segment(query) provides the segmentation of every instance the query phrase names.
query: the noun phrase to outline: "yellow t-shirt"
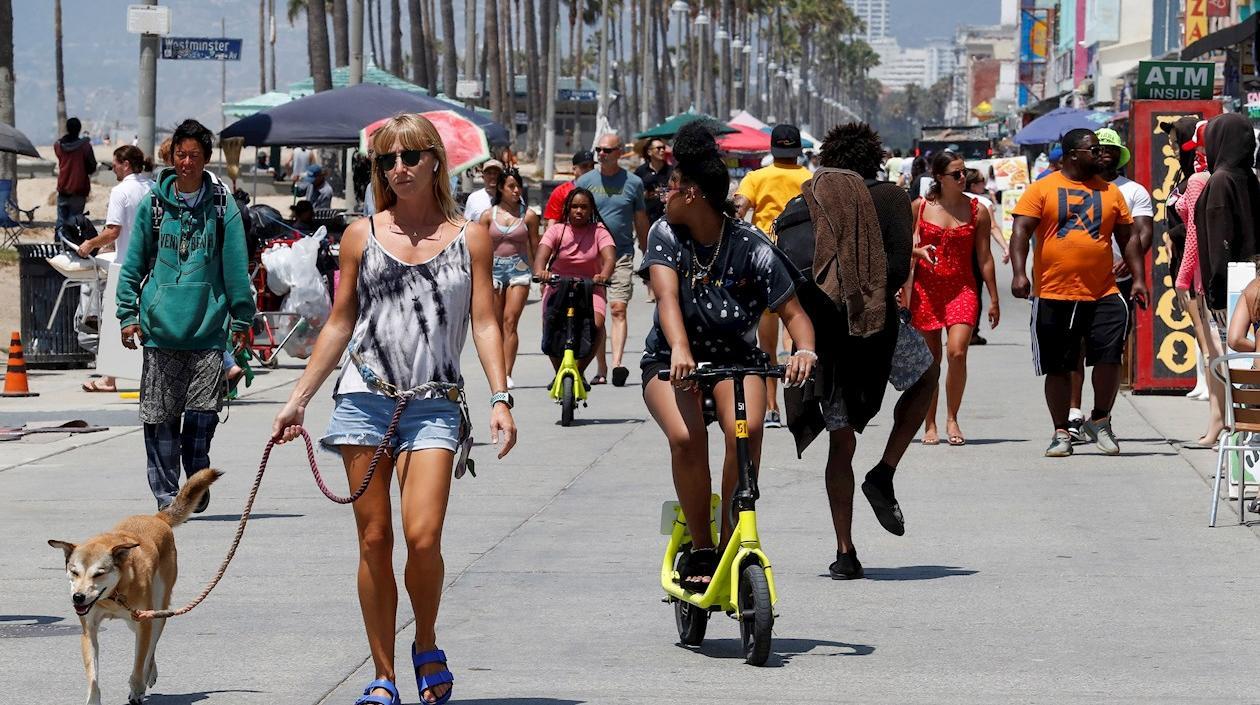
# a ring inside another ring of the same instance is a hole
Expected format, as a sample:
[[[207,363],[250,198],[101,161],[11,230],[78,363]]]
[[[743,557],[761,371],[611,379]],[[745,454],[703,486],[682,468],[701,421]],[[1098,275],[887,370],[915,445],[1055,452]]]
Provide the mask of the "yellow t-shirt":
[[[783,166],[776,163],[750,172],[743,178],[736,193],[747,199],[752,205],[754,226],[773,238],[773,222],[781,213],[791,199],[801,194],[801,185],[812,178],[812,173],[803,166]]]
[[[1012,214],[1039,219],[1033,256],[1034,295],[1045,299],[1083,301],[1096,300],[1117,292],[1113,267],[1112,238],[1115,224],[1132,224],[1132,218],[1119,188],[1097,176],[1085,183],[1070,180],[1060,170],[1031,184],[1020,199]]]

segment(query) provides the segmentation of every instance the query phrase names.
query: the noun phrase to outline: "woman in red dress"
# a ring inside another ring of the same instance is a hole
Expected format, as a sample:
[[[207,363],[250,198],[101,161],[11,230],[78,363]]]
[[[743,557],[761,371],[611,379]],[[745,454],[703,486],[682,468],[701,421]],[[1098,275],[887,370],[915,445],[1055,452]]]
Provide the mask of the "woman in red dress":
[[[946,432],[949,445],[960,446],[966,443],[957,419],[966,382],[966,358],[979,307],[978,286],[973,268],[973,258],[979,265],[991,301],[988,316],[991,327],[996,328],[1000,318],[994,263],[988,242],[991,225],[989,212],[964,194],[966,166],[961,156],[944,150],[931,160],[932,185],[927,195],[914,202],[916,245],[916,259],[911,300],[912,325],[920,331],[939,364],[942,357],[942,330],[946,331],[945,352],[949,363],[945,388],[947,400]],[[926,415],[922,443],[932,445],[940,443],[936,422],[937,398],[934,394]]]

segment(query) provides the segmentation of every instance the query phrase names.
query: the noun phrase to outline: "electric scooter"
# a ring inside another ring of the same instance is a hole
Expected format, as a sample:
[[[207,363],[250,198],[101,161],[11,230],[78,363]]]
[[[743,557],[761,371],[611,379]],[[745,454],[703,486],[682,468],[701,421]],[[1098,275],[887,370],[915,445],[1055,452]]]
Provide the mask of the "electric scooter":
[[[701,365],[687,378],[698,382],[708,395],[718,382],[731,379],[734,386],[736,449],[739,469],[738,482],[732,501],[732,511],[736,516],[731,534],[707,589],[701,594],[681,588],[679,571],[691,551],[692,533],[678,501],[665,502],[662,513],[662,533],[669,537],[661,568],[661,584],[667,596],[664,600],[673,604],[679,638],[684,645],[697,646],[703,642],[710,613],[721,610],[739,622],[743,651],[747,664],[763,666],[770,654],[774,617],[773,606],[777,600],[770,560],[762,550],[757,530],[755,504],[759,494],[755,468],[748,449],[748,427],[743,378],[748,375],[781,379],[785,373],[784,366],[762,366],[754,367]],[[721,499],[713,494],[708,527],[716,546],[718,539],[718,526],[715,518]],[[671,372],[664,370],[658,373],[658,379],[668,380]]]
[[[564,353],[549,391],[550,397],[561,406],[561,426],[567,427],[571,425],[577,404],[587,407],[588,390],[579,366],[576,354],[580,321],[577,316],[577,308],[580,296],[590,297],[593,286],[603,286],[589,279],[566,277],[552,275],[547,281],[536,276],[531,279],[535,282],[553,285],[568,281],[571,285],[564,291],[568,298],[564,303],[566,313]]]

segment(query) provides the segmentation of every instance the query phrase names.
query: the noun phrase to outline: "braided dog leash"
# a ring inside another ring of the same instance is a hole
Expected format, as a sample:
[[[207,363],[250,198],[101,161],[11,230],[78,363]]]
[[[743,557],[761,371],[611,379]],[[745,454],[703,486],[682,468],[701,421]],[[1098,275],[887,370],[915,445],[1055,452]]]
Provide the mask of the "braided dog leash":
[[[435,389],[458,389],[455,385],[431,382],[406,391],[388,390],[387,394],[396,398],[397,402],[389,425],[380,443],[376,449],[361,484],[348,496],[342,497],[332,492],[327,486],[319,469],[312,440],[304,428],[300,429],[300,434],[305,444],[308,463],[317,486],[328,499],[339,504],[349,504],[358,500],[367,490],[375,474],[379,462],[385,455],[407,404],[419,394]],[[197,597],[178,609],[146,610],[137,610],[130,607],[122,595],[115,595],[110,598],[128,610],[134,620],[162,619],[184,615],[199,605],[217,585],[226,572],[244,535],[261,482],[267,468],[272,450],[278,442],[271,438],[264,449],[258,470],[243,510],[232,542],[216,573]]]

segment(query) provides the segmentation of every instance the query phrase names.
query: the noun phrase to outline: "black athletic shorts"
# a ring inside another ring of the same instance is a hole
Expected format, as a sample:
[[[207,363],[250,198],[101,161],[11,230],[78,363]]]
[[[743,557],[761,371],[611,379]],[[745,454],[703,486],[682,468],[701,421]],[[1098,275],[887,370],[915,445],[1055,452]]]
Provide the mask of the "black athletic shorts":
[[[1133,304],[1132,294],[1133,280],[1131,276],[1130,278],[1122,280],[1117,280],[1116,285],[1130,312],[1128,330],[1131,334],[1135,325],[1136,316],[1131,314],[1136,310]]]
[[[1106,364],[1119,364],[1122,358],[1129,325],[1129,308],[1122,295],[1113,294],[1096,301],[1081,301],[1036,299],[1033,304],[1031,326],[1034,364],[1037,375],[1065,373],[1076,369],[1084,345],[1085,365]]]

